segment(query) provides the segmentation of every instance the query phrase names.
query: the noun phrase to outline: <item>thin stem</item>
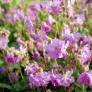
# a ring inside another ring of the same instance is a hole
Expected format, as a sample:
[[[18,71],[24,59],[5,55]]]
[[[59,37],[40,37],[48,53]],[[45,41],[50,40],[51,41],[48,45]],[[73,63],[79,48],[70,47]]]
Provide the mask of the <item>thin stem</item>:
[[[82,88],[82,92],[85,92],[85,87],[83,83]]]

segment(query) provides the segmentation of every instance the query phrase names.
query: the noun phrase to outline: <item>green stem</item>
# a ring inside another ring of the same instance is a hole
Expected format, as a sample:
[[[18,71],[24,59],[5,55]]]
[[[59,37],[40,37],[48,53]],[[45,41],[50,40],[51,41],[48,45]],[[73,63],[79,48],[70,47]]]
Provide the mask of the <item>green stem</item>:
[[[85,87],[83,83],[82,88],[82,92],[85,92]]]
[[[23,81],[24,81],[24,78],[21,70],[20,69],[20,74]]]
[[[65,87],[65,92],[67,92],[67,89]]]
[[[81,86],[76,83],[74,83],[74,85],[81,89]]]

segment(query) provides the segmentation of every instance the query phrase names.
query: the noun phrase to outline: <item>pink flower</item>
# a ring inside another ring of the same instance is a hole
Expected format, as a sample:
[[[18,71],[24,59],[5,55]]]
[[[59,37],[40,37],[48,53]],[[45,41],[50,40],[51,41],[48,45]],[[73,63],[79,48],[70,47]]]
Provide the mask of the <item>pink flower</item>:
[[[91,46],[86,45],[81,49],[80,62],[82,65],[86,65],[90,64],[90,63],[92,59],[92,51],[90,47]]]
[[[8,38],[4,37],[5,36],[0,36],[0,49],[5,49],[7,46],[9,41]]]
[[[62,41],[57,39],[53,39],[52,42],[52,43],[47,44],[45,48],[46,50],[46,51],[50,57],[55,59],[59,58],[63,58],[67,56],[67,51],[66,50],[69,44],[67,43],[69,42]]]
[[[69,87],[74,81],[74,77],[72,76],[72,72],[71,71],[67,71],[62,77],[61,79],[62,85],[62,86],[67,87]]]
[[[37,52],[33,54],[33,58],[36,59],[38,59],[40,57],[40,53]]]
[[[0,0],[4,3],[7,3],[8,4],[12,2],[12,0]]]
[[[5,57],[6,62],[9,64],[17,64],[19,62],[19,58],[18,55],[14,54],[12,54],[8,52]]]
[[[32,63],[26,66],[25,70],[27,74],[28,75],[32,75],[36,74],[39,70],[39,65],[35,62]]]
[[[62,35],[63,38],[69,37],[71,35],[71,31],[69,25],[65,24],[61,35]]]
[[[85,17],[84,14],[79,14],[81,15],[77,15],[75,20],[74,21],[75,24],[83,25],[84,21],[85,21]]]
[[[51,26],[46,23],[45,22],[42,26],[42,30],[47,33],[51,31]]]
[[[50,15],[49,16],[46,22],[46,23],[51,26],[55,21],[53,17]]]
[[[41,42],[36,42],[37,49],[40,51],[43,51],[43,46]]]
[[[59,0],[56,0],[48,2],[49,10],[48,10],[52,15],[56,15],[57,14],[62,13],[63,9],[62,10],[61,3],[63,1]]]
[[[5,16],[6,16],[6,20],[10,23],[12,24],[16,24],[17,21],[22,21],[24,19],[24,15],[25,16],[23,11],[19,9],[13,9],[9,11]]]
[[[30,32],[34,32],[35,30],[34,25],[33,27],[33,23],[30,16],[26,16],[24,21],[25,25],[30,31]]]
[[[31,4],[29,8],[29,15],[31,19],[32,20],[36,20],[37,18],[38,12],[40,9],[40,4],[34,3],[35,4]]]
[[[87,85],[88,86],[92,87],[92,71],[89,71],[81,73],[77,81],[78,81],[78,83]]]
[[[51,73],[51,82],[53,86],[58,86],[56,87],[61,86],[62,86],[62,84],[61,80],[62,76],[59,74],[57,74]]]
[[[5,58],[6,63],[11,64],[15,64],[19,63],[20,59],[19,54],[19,50],[18,50],[14,48],[9,48],[6,53]]]

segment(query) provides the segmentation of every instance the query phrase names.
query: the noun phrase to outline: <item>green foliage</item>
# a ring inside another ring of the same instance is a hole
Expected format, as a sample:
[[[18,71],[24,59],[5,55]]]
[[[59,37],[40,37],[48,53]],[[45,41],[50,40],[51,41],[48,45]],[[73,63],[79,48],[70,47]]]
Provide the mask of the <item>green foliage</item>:
[[[11,7],[14,7],[19,5],[21,0],[12,0],[11,5]]]
[[[42,10],[38,13],[39,19],[43,22],[45,22],[46,21],[48,17],[48,13],[47,13],[43,10]]]
[[[5,83],[0,83],[0,88],[6,88],[10,90],[12,90],[12,86],[9,85]]]
[[[90,33],[89,29],[85,28],[81,28],[83,29],[80,29],[80,33],[83,35],[89,35]]]

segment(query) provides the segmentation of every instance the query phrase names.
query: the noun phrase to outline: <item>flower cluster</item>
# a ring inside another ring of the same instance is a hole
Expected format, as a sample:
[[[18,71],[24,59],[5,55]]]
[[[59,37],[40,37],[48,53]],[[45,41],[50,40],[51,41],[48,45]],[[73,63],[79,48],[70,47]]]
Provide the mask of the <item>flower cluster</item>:
[[[74,81],[74,77],[72,76],[72,72],[71,71],[67,71],[66,73],[62,75],[58,73],[53,72],[53,70],[49,71],[48,72],[44,71],[43,70],[38,64],[33,62],[31,65],[26,66],[26,69],[25,70],[28,76],[29,82],[29,84],[31,88],[34,87],[38,87],[42,86],[47,87],[49,83],[52,83],[53,86],[60,86],[69,87]]]
[[[0,0],[0,76],[1,74],[0,81],[3,79],[2,76],[9,74],[8,75],[10,81],[4,80],[8,84],[12,84],[9,82],[15,83],[13,88],[10,88],[14,91],[19,92],[27,90],[30,86],[30,90],[31,90],[37,88],[37,89],[42,88],[50,88],[52,89],[61,87],[61,91],[65,87],[67,87],[66,91],[69,92],[75,92],[78,88],[78,92],[80,90],[79,87],[81,84],[85,84],[84,89],[88,88],[89,90],[92,86],[92,80],[91,75],[92,77],[92,70],[91,72],[92,66],[92,31],[91,33],[92,27],[92,10],[92,0],[42,0],[43,2],[40,0],[36,1],[32,0]],[[24,86],[26,87],[21,87],[22,82],[24,83],[23,86]],[[25,86],[26,85],[27,82],[29,86]],[[6,84],[4,87],[8,88],[7,87]],[[57,90],[57,92],[59,92],[58,89]],[[25,90],[21,89],[24,88]]]
[[[7,46],[9,41],[8,36],[9,38],[9,31],[5,29],[0,29],[0,49],[5,49]]]

